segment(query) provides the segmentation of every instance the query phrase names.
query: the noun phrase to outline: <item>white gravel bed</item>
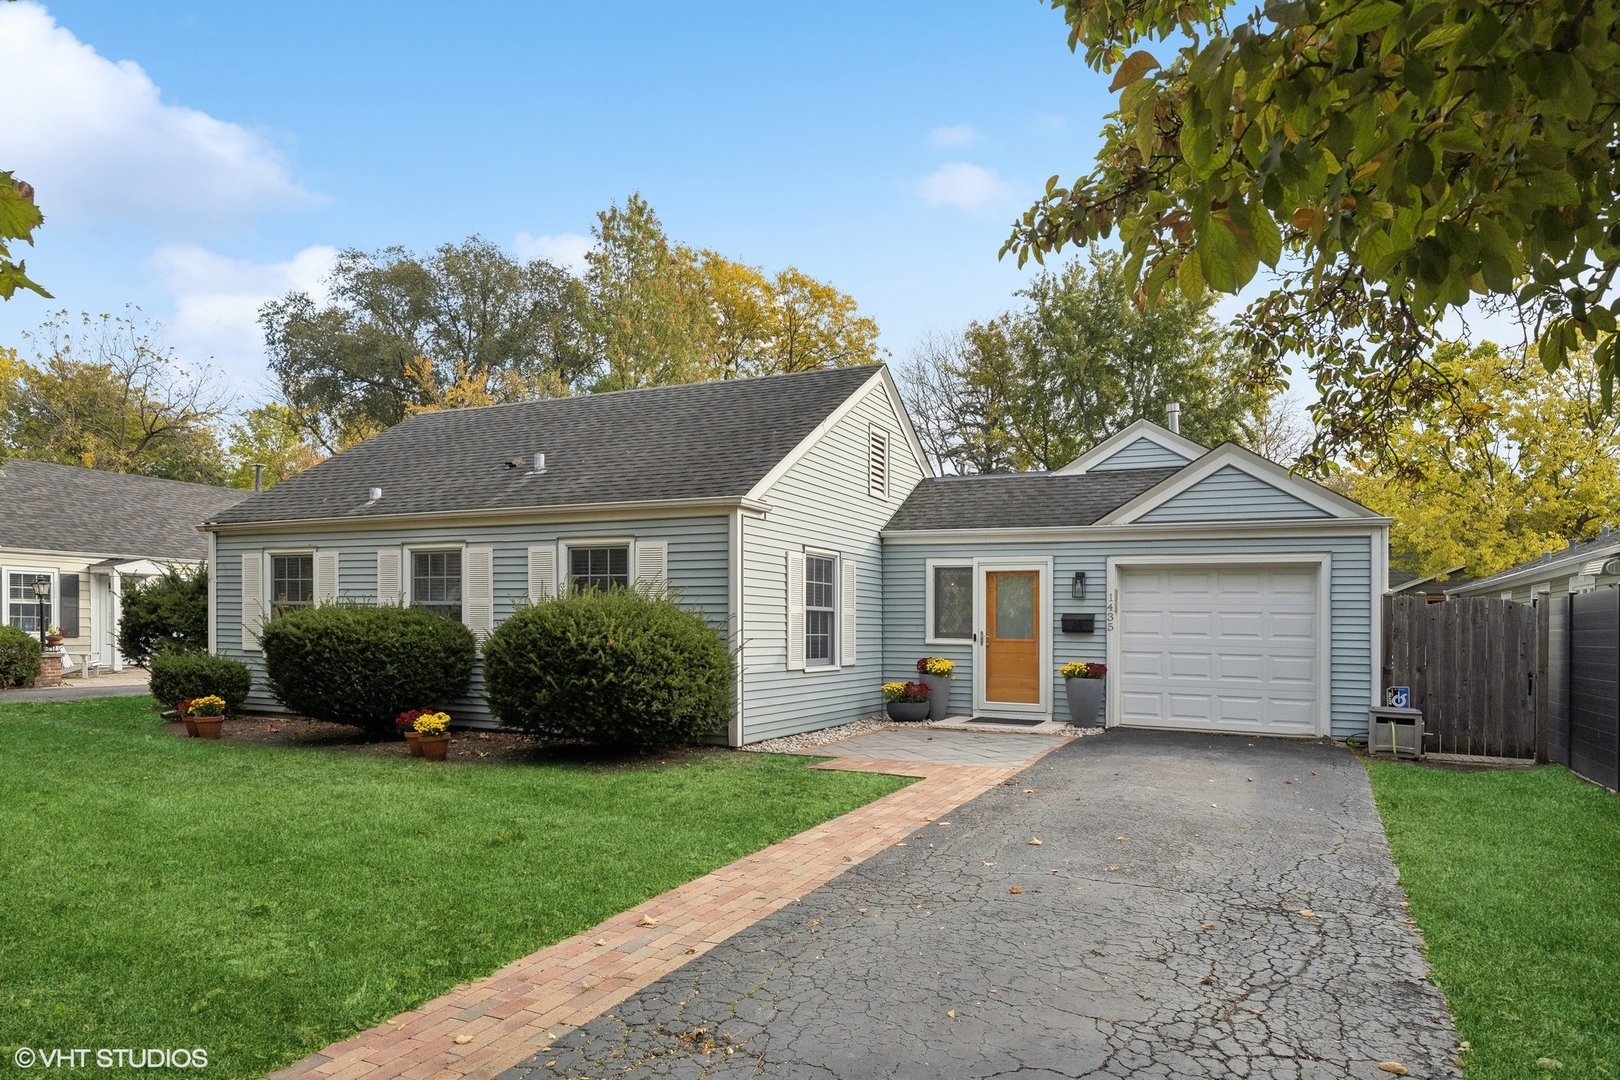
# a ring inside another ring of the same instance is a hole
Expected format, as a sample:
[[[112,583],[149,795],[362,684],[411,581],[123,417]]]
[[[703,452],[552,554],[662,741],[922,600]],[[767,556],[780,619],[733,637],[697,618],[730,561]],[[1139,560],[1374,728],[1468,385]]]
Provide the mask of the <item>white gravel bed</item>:
[[[850,723],[824,729],[766,740],[738,748],[746,751],[765,753],[790,753],[824,746],[850,737],[912,725],[901,725],[889,720],[886,716],[878,715]]]

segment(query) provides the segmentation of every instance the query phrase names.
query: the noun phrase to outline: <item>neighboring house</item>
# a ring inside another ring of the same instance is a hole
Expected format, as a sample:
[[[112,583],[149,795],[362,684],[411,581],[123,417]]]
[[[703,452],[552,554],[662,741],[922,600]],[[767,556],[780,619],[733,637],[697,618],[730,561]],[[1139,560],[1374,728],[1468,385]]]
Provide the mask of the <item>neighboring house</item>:
[[[880,711],[882,681],[915,675],[916,658],[931,653],[959,661],[954,712],[1038,720],[1064,712],[1056,665],[1071,658],[1110,662],[1109,723],[1300,735],[1363,731],[1379,665],[1374,620],[1387,569],[1387,519],[1231,444],[1212,451],[1141,421],[1054,474],[934,478],[887,368],[872,366],[420,414],[210,519],[212,647],[263,672],[256,634],[279,609],[329,601],[429,605],[484,635],[521,605],[572,588],[664,582],[739,645],[737,707],[727,738],[734,745],[848,722]],[[471,695],[451,706],[459,722],[490,724],[477,675]],[[249,705],[274,709],[260,679]]]
[[[1600,536],[1587,541],[1572,542],[1566,550],[1544,554],[1538,558],[1493,575],[1459,584],[1445,590],[1447,596],[1467,596],[1506,599],[1524,603],[1531,603],[1535,597],[1552,593],[1575,593],[1620,584],[1620,533],[1611,532],[1605,525]]]
[[[1465,566],[1457,565],[1435,574],[1425,575],[1412,571],[1391,567],[1389,573],[1388,591],[1392,594],[1401,595],[1423,596],[1430,603],[1444,602],[1447,590],[1459,587],[1472,579],[1463,573]]]
[[[206,561],[207,543],[194,526],[246,497],[246,491],[10,458],[0,464],[0,575],[5,587],[4,623],[37,635],[41,624],[56,625],[64,635],[68,666],[82,671],[86,662],[116,671],[124,666],[117,642],[124,582],[158,575],[169,565],[195,567]],[[35,580],[50,582],[49,600],[42,607],[33,593]]]

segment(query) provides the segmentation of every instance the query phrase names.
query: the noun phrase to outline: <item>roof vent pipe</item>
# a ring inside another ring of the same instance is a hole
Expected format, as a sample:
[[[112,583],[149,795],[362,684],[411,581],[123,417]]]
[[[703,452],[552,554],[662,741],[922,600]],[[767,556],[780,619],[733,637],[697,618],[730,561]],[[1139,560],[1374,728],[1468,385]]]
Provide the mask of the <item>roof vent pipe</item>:
[[[253,489],[255,493],[263,491],[263,472],[265,465],[258,463],[253,463],[254,480]]]
[[[542,452],[538,452],[533,455],[533,471],[537,473],[542,473],[546,471],[546,465],[545,454]]]
[[[381,487],[372,487],[368,489],[367,505],[378,502],[383,494]]]
[[[1179,435],[1179,426],[1181,407],[1180,402],[1171,402],[1167,407],[1167,424],[1168,430]]]

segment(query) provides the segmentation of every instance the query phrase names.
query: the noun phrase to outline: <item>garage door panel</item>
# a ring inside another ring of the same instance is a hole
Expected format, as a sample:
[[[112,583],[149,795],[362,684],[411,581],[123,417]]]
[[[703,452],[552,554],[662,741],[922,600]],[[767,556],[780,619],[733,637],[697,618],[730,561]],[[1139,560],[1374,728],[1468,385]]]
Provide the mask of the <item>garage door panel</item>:
[[[1180,570],[1124,570],[1119,578],[1121,618],[1121,724],[1300,735],[1314,734],[1319,712],[1319,674],[1316,570],[1293,567],[1244,567],[1195,572]]]

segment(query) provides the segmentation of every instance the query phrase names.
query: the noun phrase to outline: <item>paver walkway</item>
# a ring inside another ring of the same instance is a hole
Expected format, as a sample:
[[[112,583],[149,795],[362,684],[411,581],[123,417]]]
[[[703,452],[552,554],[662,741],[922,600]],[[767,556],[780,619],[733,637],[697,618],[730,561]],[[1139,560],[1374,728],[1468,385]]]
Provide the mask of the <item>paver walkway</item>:
[[[555,1034],[582,1024],[751,925],[803,897],[850,868],[1015,774],[1020,766],[1061,745],[1064,739],[1017,738],[1018,751],[973,749],[972,736],[931,739],[921,730],[893,733],[902,737],[871,745],[872,750],[908,754],[907,760],[882,760],[841,751],[838,759],[815,767],[924,777],[907,788],[762,850],[625,912],[578,936],[562,941],[278,1072],[271,1080],[307,1080],[488,1078],[551,1042]],[[940,763],[919,747],[939,747],[935,757],[951,754],[954,763]],[[987,757],[1006,764],[974,764]],[[821,747],[818,757],[835,752]]]
[[[1398,1062],[1414,1077],[1457,1077],[1455,1033],[1442,995],[1429,981],[1363,768],[1343,749],[1318,744],[1157,732],[1116,731],[1071,742],[984,794],[747,929],[553,1043],[503,1076],[503,1080],[561,1077],[979,1078],[1388,1077],[1378,1063]]]

